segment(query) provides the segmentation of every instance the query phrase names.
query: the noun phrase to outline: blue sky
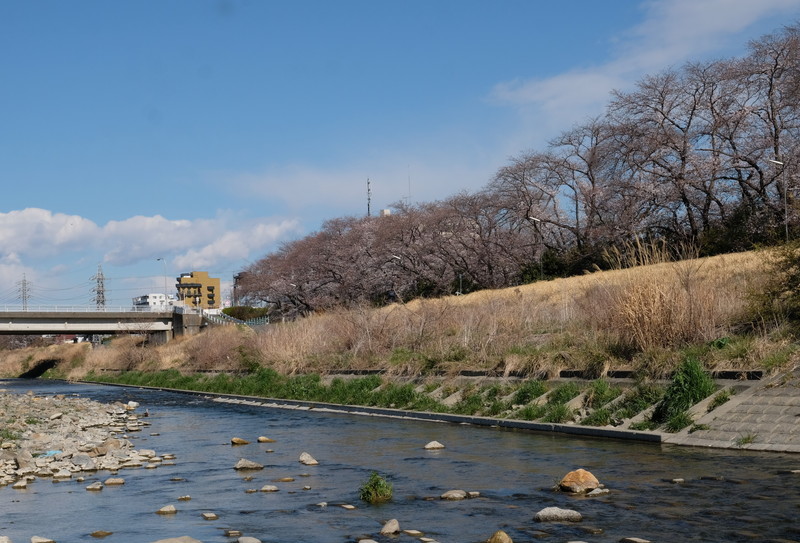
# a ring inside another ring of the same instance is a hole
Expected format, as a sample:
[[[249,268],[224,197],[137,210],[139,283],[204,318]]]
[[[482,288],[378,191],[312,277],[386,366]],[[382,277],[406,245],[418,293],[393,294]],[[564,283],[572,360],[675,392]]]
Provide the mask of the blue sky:
[[[31,305],[88,305],[91,299],[92,277],[102,264],[109,305],[128,306],[132,296],[164,290],[164,277],[194,270],[208,271],[229,287],[233,274],[285,242],[315,231],[326,218],[366,214],[366,179],[371,181],[373,213],[399,200],[428,201],[483,187],[510,156],[542,147],[558,133],[602,111],[612,89],[629,89],[641,77],[687,61],[741,56],[748,41],[800,19],[800,0],[579,0],[555,2],[528,0],[266,0],[0,1],[0,177],[4,191],[0,206],[0,305],[19,304],[23,275]]]

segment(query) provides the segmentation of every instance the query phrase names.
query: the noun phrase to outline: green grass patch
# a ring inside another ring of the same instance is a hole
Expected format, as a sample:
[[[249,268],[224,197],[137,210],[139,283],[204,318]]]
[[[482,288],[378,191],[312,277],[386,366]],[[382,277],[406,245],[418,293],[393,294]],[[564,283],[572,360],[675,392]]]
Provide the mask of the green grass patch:
[[[606,404],[620,395],[621,391],[620,387],[611,385],[606,379],[602,378],[592,381],[589,385],[587,391],[585,405],[590,408],[595,409]]]
[[[359,489],[359,496],[361,500],[371,504],[383,503],[391,500],[393,493],[393,486],[387,480],[376,472],[372,472],[369,478]]]
[[[689,409],[694,404],[707,397],[714,392],[716,386],[712,378],[704,369],[701,363],[696,358],[687,358],[675,373],[661,400],[657,405],[651,418],[656,423],[666,423],[675,417]]]
[[[539,405],[527,405],[513,413],[509,418],[532,421],[540,419],[547,411],[545,406]]]
[[[527,380],[517,389],[512,398],[511,402],[516,405],[523,405],[527,404],[546,393],[548,389],[546,384],[539,380]]]
[[[581,420],[581,424],[589,426],[603,426],[610,425],[612,420],[612,411],[606,408],[598,408]]]
[[[707,410],[710,412],[724,404],[729,401],[731,397],[735,394],[735,391],[731,389],[725,389],[716,394],[709,404]]]
[[[550,404],[546,406],[546,411],[542,419],[543,422],[554,423],[565,423],[573,418],[573,411],[567,407],[565,403],[559,403],[555,404]]]
[[[555,405],[565,404],[576,397],[581,393],[581,387],[577,382],[570,381],[561,384],[554,388],[548,396],[548,404]]]

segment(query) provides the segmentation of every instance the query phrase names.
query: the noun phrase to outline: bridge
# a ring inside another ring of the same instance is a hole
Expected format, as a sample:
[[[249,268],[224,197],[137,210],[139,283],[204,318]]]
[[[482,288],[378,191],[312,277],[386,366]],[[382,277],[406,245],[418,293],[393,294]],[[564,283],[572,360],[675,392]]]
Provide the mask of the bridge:
[[[177,335],[193,335],[200,331],[204,320],[202,312],[178,306],[163,310],[152,311],[148,308],[105,308],[74,306],[66,307],[38,307],[0,306],[0,334],[12,335],[80,334],[91,335],[120,334],[125,333],[148,334],[154,342],[165,343]]]

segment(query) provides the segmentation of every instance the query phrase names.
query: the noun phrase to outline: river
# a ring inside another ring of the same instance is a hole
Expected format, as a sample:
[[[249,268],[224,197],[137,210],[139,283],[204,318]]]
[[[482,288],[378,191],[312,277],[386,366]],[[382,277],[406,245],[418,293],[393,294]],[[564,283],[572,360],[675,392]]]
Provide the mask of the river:
[[[0,386],[16,393],[76,394],[103,402],[135,400],[149,413],[147,430],[128,434],[137,449],[153,449],[159,454],[176,454],[175,465],[119,471],[127,483],[92,493],[84,489],[89,483],[110,477],[106,471],[88,475],[85,482],[37,480],[23,491],[0,487],[0,533],[19,543],[38,534],[60,542],[99,541],[89,534],[98,530],[113,532],[102,541],[118,543],[144,543],[185,534],[207,543],[237,541],[224,533],[231,528],[266,542],[343,543],[369,537],[380,542],[411,543],[419,539],[405,534],[391,537],[378,534],[385,520],[398,519],[401,529],[414,529],[441,543],[477,543],[504,529],[515,542],[617,542],[624,537],[638,537],[656,542],[800,540],[800,475],[781,473],[800,468],[800,457],[788,454],[699,449],[440,423],[222,403],[201,396],[127,388],[57,382],[8,380],[0,382]],[[577,497],[551,490],[564,474],[578,467],[590,470],[611,492],[596,498]],[[358,489],[375,470],[394,484],[394,500],[374,507],[358,500]],[[549,506],[578,510],[584,517],[580,523],[537,523],[534,513]],[[480,492],[480,497],[461,501],[443,501],[437,498],[450,488]],[[264,470],[245,473],[232,468],[241,457],[266,465]],[[318,466],[304,466],[297,461],[303,451],[320,461]],[[447,448],[433,452],[422,449],[428,441],[439,440]],[[177,506],[176,515],[156,515],[155,510],[170,504]],[[246,492],[269,484],[280,487],[278,493]],[[231,446],[232,436],[250,440],[249,445]],[[203,520],[204,511],[218,514],[218,520]],[[261,435],[274,439],[275,443],[256,443]],[[275,482],[289,476],[293,481]]]

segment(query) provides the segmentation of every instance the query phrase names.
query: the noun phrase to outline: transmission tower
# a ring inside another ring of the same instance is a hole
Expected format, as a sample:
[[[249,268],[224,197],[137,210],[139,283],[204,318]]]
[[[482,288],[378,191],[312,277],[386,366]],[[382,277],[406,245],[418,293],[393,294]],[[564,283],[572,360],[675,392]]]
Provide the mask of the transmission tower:
[[[102,269],[102,265],[98,265],[98,272],[90,279],[96,282],[96,286],[92,290],[95,294],[92,300],[98,309],[105,308],[106,303],[104,277]]]
[[[23,278],[21,282],[18,282],[19,288],[19,299],[21,300],[22,306],[23,311],[27,311],[28,307],[28,303],[30,296],[30,287],[29,283],[26,278],[25,274],[23,274]]]

